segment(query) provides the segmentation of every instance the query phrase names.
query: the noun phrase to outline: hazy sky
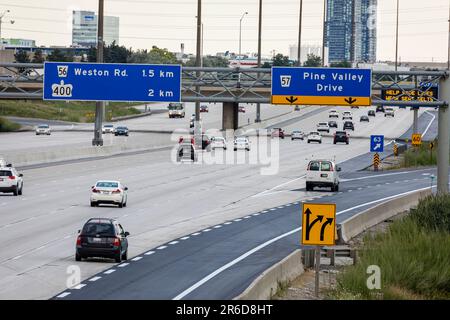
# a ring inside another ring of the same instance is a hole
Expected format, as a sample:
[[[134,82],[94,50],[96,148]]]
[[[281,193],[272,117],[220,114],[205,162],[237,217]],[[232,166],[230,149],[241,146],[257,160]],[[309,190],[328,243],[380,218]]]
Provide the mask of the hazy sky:
[[[152,44],[174,51],[180,51],[180,43],[185,43],[185,52],[195,53],[197,0],[105,0],[105,14],[120,16],[120,44],[134,48],[151,48]],[[0,10],[12,10],[3,19],[1,36],[5,38],[23,38],[36,40],[38,45],[62,45],[66,46],[71,44],[71,30],[72,10],[82,9],[97,11],[98,0],[0,0]],[[449,0],[400,0],[399,55],[402,61],[447,61]],[[204,53],[212,54],[228,50],[237,52],[239,44],[239,19],[246,10],[250,13],[242,21],[242,52],[257,52],[258,0],[203,0],[204,46]],[[299,0],[263,0],[263,36],[262,49],[263,55],[269,55],[274,50],[278,53],[289,54],[289,45],[296,44],[298,35],[298,22]],[[378,0],[378,41],[377,60],[393,60],[395,53],[395,16],[396,0]],[[303,0],[303,29],[302,44],[322,44],[322,24],[323,0]],[[15,20],[14,25],[9,23],[10,19]]]

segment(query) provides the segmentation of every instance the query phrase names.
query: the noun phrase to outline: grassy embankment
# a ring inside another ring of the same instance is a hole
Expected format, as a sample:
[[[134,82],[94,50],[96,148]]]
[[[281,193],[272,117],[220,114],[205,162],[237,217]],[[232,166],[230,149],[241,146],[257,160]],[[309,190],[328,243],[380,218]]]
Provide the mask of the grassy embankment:
[[[52,120],[59,120],[73,122],[93,122],[95,115],[95,102],[72,102],[68,103],[64,101],[34,101],[12,100],[0,101],[0,117],[5,116],[13,116],[31,118],[38,118]],[[124,102],[113,102],[106,106],[106,120],[110,121],[112,117],[131,115],[140,113],[137,109],[133,108],[133,104]]]
[[[336,288],[328,292],[328,298],[333,299],[450,299],[450,195],[441,195],[439,196],[431,196],[421,201],[416,209],[412,209],[408,215],[392,223],[386,233],[379,233],[374,236],[365,236],[357,264],[346,268],[343,273],[338,276]],[[370,290],[367,286],[367,280],[370,275],[366,272],[369,265],[379,266],[381,271],[381,288]]]
[[[18,125],[20,124],[14,123],[4,118],[1,118],[0,116],[0,132],[9,132],[18,130],[22,126]]]

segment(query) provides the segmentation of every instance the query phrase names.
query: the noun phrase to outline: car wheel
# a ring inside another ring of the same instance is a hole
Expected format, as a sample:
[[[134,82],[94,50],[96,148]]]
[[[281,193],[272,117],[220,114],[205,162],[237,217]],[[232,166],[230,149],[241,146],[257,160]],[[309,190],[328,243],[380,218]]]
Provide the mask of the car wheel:
[[[128,251],[125,251],[122,256],[122,260],[125,261],[129,258],[127,258],[128,254]]]
[[[334,141],[333,144],[336,144],[336,141]]]
[[[123,202],[119,203],[118,206],[119,208],[123,208],[124,206]]]
[[[96,203],[91,201],[90,204],[91,207],[95,207],[96,205]]]
[[[309,145],[310,141],[310,140],[308,140],[307,142]]]
[[[234,147],[234,151],[237,151],[236,147],[235,149]]]
[[[23,193],[23,185],[22,185],[18,192],[18,195],[22,195]]]
[[[323,143],[321,142],[323,141],[319,141],[319,144]]]
[[[307,181],[306,186],[306,191],[309,191],[310,189],[309,183]]]
[[[339,185],[338,183],[335,187],[335,192],[339,192]]]
[[[122,260],[122,258],[121,260],[122,256],[120,252],[117,254],[116,254],[114,258],[116,263],[120,263]]]
[[[77,253],[75,255],[75,260],[77,261],[81,261],[82,259],[81,255]]]
[[[123,207],[127,207],[127,203],[126,201],[123,205]]]
[[[14,196],[18,196],[18,186],[16,186],[13,191]]]
[[[349,143],[347,140],[346,144],[348,145]]]
[[[246,151],[250,151],[250,148],[246,148]]]

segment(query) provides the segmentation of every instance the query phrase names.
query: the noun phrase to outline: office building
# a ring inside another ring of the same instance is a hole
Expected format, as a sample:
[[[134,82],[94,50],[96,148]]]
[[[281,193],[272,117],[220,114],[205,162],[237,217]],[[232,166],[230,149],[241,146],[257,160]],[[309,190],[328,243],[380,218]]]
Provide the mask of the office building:
[[[87,47],[96,46],[97,42],[97,33],[98,17],[93,11],[73,11],[72,34],[72,46],[80,46]],[[118,45],[119,41],[119,17],[105,16],[104,19],[104,39],[105,45],[110,45],[114,40]]]
[[[325,27],[325,44],[328,54],[326,58],[331,63],[344,61],[355,62],[374,62],[376,59],[376,16],[377,0],[327,0]]]

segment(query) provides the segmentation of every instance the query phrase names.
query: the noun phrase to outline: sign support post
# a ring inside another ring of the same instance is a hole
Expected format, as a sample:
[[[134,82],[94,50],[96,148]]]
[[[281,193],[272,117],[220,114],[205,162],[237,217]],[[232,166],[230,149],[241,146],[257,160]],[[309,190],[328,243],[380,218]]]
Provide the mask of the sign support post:
[[[96,104],[95,119],[94,138],[92,141],[92,146],[103,146],[102,130],[104,111],[105,105],[103,101],[97,101]],[[97,53],[97,63],[103,63],[103,48],[104,44],[103,39],[103,31],[104,9],[104,0],[99,0],[98,25]]]
[[[317,245],[315,251],[316,258],[315,269],[315,296],[318,297],[319,297],[320,276],[320,270],[321,246]]]

